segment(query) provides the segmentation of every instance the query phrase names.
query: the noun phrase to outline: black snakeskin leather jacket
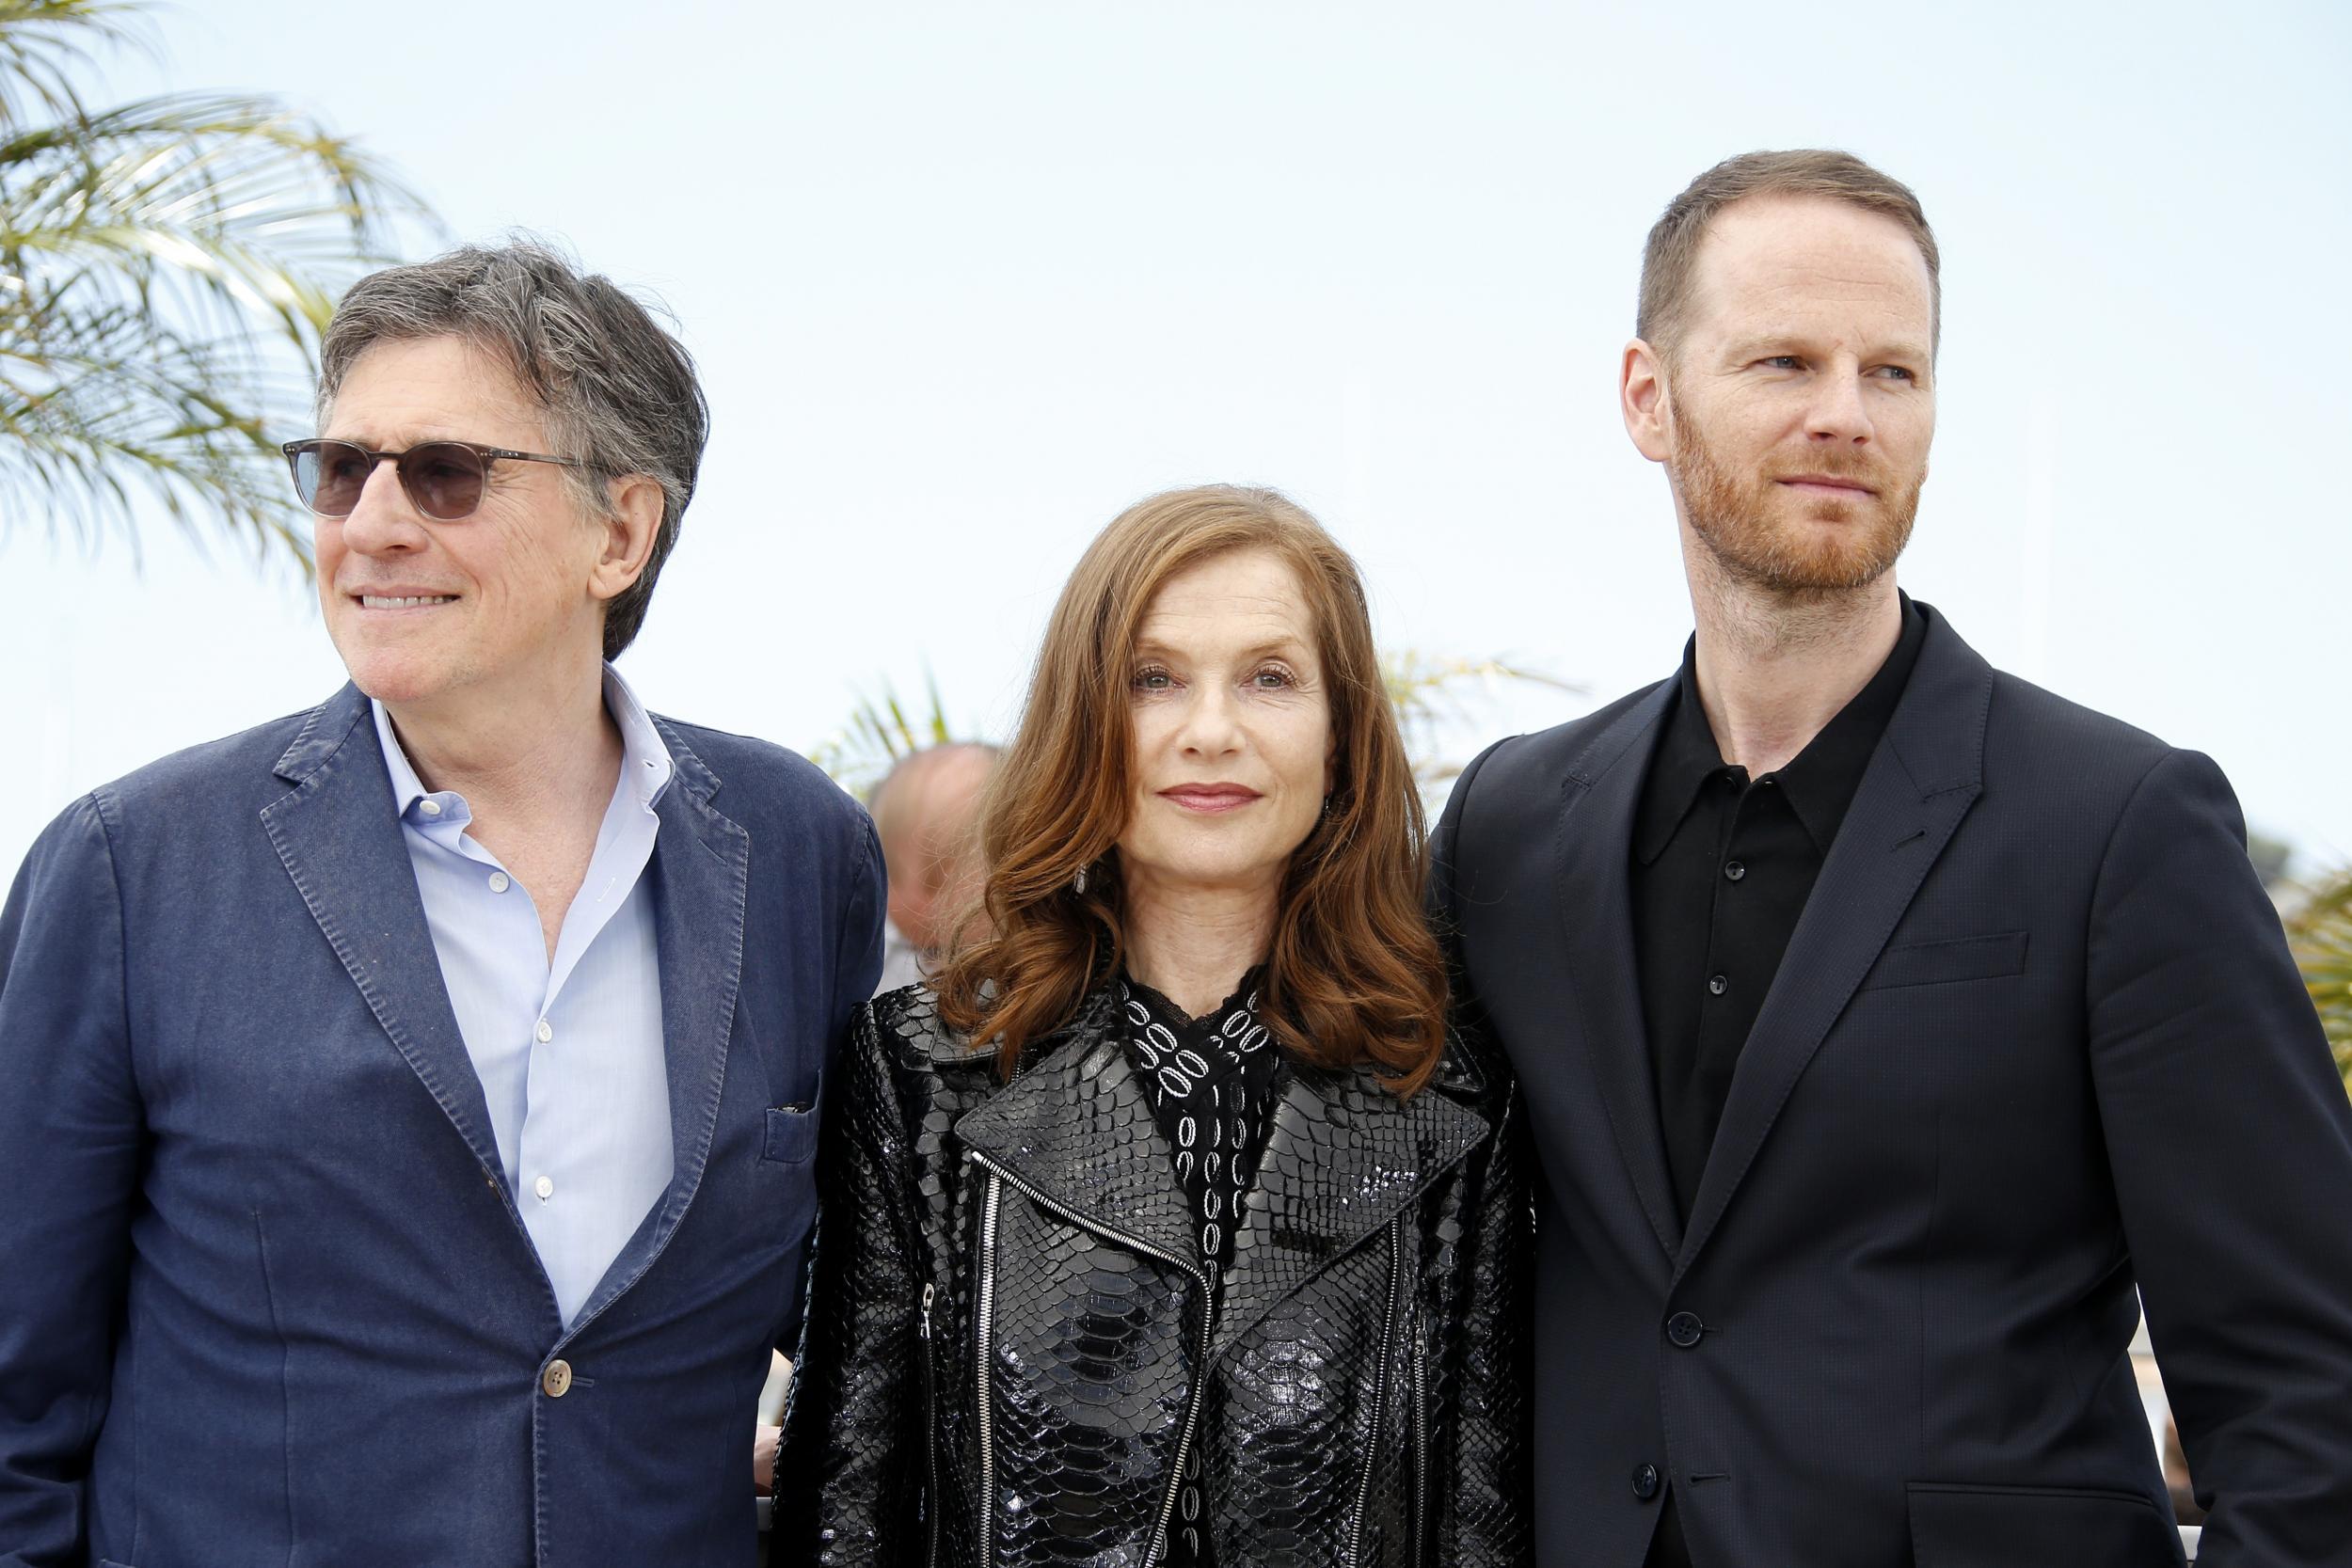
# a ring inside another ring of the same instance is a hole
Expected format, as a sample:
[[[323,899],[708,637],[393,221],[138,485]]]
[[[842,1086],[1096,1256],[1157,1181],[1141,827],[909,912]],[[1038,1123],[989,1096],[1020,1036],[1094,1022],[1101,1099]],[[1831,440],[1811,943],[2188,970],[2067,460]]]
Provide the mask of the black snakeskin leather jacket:
[[[1112,987],[1098,988],[1073,1024],[1040,1042],[1011,1085],[942,1028],[921,987],[879,997],[863,1014],[823,1112],[821,1210],[808,1327],[777,1469],[776,1562],[1009,1568],[1076,1563],[1147,1568],[1164,1560],[1179,1471],[1198,1442],[1217,1563],[1344,1568],[1522,1564],[1529,1560],[1526,1463],[1528,1174],[1512,1085],[1457,1039],[1433,1086],[1401,1105],[1364,1070],[1331,1073],[1284,1061],[1254,1188],[1221,1290],[1211,1291],[1174,1164],[1123,1046]]]

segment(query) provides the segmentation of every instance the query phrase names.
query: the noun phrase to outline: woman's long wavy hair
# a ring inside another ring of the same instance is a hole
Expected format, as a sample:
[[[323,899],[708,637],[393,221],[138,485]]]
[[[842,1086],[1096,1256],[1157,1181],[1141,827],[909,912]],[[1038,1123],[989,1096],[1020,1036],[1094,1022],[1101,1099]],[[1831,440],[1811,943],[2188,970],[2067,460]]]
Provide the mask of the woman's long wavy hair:
[[[1161,586],[1184,570],[1231,550],[1267,550],[1292,566],[1311,610],[1330,703],[1333,779],[1328,809],[1292,856],[1283,877],[1262,996],[1262,1016],[1293,1055],[1329,1068],[1369,1061],[1400,1098],[1426,1085],[1443,1053],[1447,981],[1441,955],[1422,914],[1425,825],[1419,794],[1380,673],[1363,585],[1354,562],[1307,513],[1276,491],[1216,485],[1168,492],[1143,500],[1118,516],[1089,547],[1057,600],[1039,656],[1022,721],[991,784],[978,825],[986,879],[933,981],[944,1023],[974,1042],[993,1041],[1000,1074],[1010,1079],[1028,1046],[1073,1018],[1090,988],[1123,963],[1122,890],[1115,845],[1126,826],[1135,776],[1130,688],[1136,635]]]

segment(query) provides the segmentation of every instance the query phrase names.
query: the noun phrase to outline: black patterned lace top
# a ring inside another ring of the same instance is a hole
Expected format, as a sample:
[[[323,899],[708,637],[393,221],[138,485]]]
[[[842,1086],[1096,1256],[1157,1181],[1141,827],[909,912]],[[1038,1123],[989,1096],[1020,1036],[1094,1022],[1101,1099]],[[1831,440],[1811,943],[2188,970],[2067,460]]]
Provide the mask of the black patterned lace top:
[[[1173,1148],[1176,1173],[1194,1218],[1203,1268],[1215,1287],[1231,1262],[1241,1210],[1253,1182],[1274,1096],[1278,1052],[1269,1030],[1258,1020],[1260,972],[1252,970],[1221,1006],[1195,1020],[1159,993],[1131,978],[1121,983],[1130,1058],[1142,1080],[1155,1119]],[[1171,1568],[1206,1568],[1210,1559],[1200,1478],[1200,1449],[1213,1435],[1202,1432],[1188,1454],[1164,1560]]]

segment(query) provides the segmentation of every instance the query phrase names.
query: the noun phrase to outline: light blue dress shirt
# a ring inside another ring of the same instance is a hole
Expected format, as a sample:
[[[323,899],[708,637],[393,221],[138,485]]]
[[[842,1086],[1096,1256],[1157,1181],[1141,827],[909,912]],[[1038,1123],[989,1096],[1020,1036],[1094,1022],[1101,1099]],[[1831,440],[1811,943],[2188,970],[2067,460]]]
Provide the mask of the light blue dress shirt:
[[[629,688],[608,664],[604,673],[605,703],[624,739],[624,761],[585,877],[564,917],[551,960],[531,893],[469,833],[469,805],[456,791],[427,792],[403,751],[385,705],[373,703],[375,722],[432,940],[454,1015],[485,1093],[503,1172],[567,1325],[574,1321],[617,1255],[671,1182],[674,1167],[655,917],[645,873],[658,833],[655,804],[672,779],[669,751]]]

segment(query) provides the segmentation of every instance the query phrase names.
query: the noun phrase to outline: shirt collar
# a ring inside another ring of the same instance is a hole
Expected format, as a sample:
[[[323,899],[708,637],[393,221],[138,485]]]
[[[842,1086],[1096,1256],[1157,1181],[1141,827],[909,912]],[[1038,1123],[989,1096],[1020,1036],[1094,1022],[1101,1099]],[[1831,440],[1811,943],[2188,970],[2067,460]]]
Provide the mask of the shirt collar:
[[[1790,762],[1772,775],[1820,853],[1826,854],[1906,687],[1926,634],[1926,616],[1902,594],[1902,627],[1897,645],[1871,679]],[[1708,778],[1728,771],[1696,690],[1695,636],[1686,645],[1675,703],[1653,762],[1637,816],[1634,844],[1642,864],[1652,864],[1673,839]]]
[[[656,725],[627,682],[609,662],[603,667],[605,703],[620,732],[624,742],[623,786],[645,811],[651,812],[669,786],[676,771],[671,755]]]
[[[371,699],[371,706],[395,803],[395,815],[404,819],[411,817],[419,801],[429,794],[405,755],[405,750],[399,742],[386,706],[380,700]]]
[[[1216,1030],[1234,1015],[1245,1015],[1253,1025],[1265,966],[1258,964],[1245,974],[1231,995],[1208,1012],[1196,1019],[1160,992],[1122,972],[1120,978],[1125,1001],[1130,1004],[1130,1021],[1138,1023],[1160,1022],[1181,1039],[1195,1032]],[[1138,1005],[1146,1016],[1138,1016],[1134,1009]]]
[[[1649,774],[1638,808],[1634,842],[1642,864],[1653,863],[1672,840],[1708,779],[1727,769],[1698,697],[1695,675],[1695,636],[1688,641],[1677,684],[1677,694],[1666,719],[1667,728],[1651,761]]]
[[[648,813],[652,811],[675,777],[675,765],[660,732],[628,683],[609,662],[603,666],[603,694],[606,706],[621,735],[625,752],[616,795],[624,795]],[[428,792],[400,744],[387,708],[380,700],[370,701],[394,798],[396,816],[423,832],[445,827],[461,830],[470,817],[462,797],[453,792]],[[441,809],[430,816],[421,811],[419,803],[430,799]]]

